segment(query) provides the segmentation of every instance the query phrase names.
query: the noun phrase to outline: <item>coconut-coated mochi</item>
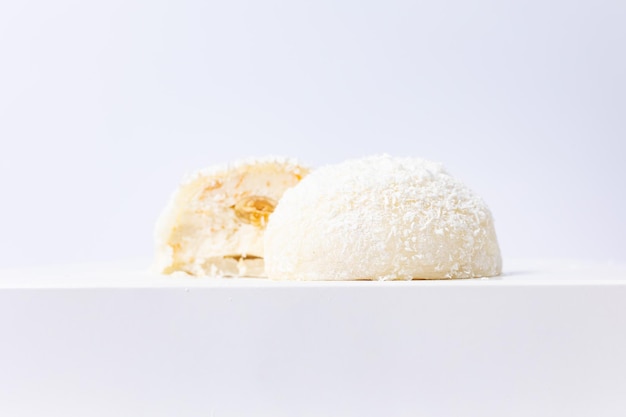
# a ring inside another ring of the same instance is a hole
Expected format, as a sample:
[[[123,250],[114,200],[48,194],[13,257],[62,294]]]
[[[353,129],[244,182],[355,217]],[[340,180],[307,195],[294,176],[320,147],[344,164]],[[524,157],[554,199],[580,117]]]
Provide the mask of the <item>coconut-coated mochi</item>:
[[[461,182],[449,174],[441,164],[417,158],[382,155],[347,161],[315,170],[294,187],[286,191],[269,220],[264,239],[266,275],[274,280],[395,280],[463,278],[496,276],[501,273],[502,263],[492,215],[484,201]]]

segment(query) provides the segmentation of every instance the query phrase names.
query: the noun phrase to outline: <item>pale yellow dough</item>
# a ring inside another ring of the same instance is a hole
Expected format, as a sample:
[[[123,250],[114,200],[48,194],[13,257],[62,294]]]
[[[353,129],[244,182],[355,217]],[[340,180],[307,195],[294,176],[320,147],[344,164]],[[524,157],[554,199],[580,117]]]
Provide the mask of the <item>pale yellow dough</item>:
[[[447,173],[440,164],[416,158],[395,158],[384,155],[349,161],[316,169],[297,186],[287,191],[272,216],[265,234],[265,268],[269,278],[279,280],[396,280],[486,277],[501,274],[502,262],[491,212],[483,201],[465,185]]]
[[[278,158],[240,160],[233,164],[208,168],[192,175],[183,182],[174,194],[158,221],[155,233],[156,241],[156,258],[155,267],[158,272],[169,273],[180,271],[197,276],[212,275],[235,276],[264,276],[264,256],[263,237],[269,216],[285,191],[296,184],[308,173],[308,169],[290,159]]]

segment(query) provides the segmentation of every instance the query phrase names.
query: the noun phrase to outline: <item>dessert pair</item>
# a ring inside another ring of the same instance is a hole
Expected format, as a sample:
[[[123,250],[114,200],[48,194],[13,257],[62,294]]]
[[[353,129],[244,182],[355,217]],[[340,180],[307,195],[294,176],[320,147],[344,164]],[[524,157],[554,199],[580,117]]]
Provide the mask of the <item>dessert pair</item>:
[[[182,271],[192,275],[241,276],[267,277],[279,280],[397,280],[463,278],[494,276],[501,272],[501,258],[491,213],[485,203],[465,185],[447,173],[441,164],[416,158],[399,158],[383,155],[346,161],[310,171],[293,160],[276,158],[240,161],[234,164],[206,169],[187,178],[175,193],[157,224],[157,268],[164,273]]]

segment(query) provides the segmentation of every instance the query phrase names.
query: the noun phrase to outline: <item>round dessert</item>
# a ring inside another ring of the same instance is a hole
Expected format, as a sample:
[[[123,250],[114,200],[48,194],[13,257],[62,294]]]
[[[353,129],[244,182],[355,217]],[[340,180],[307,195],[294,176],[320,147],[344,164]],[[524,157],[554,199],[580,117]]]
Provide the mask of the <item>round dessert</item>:
[[[268,219],[285,190],[295,185],[308,173],[307,169],[292,160],[279,158],[241,160],[233,164],[208,168],[192,175],[183,182],[173,196],[157,223],[156,232],[156,270],[163,273],[182,271],[192,275],[255,276],[264,276],[264,257],[263,236]]]
[[[396,158],[384,155],[349,161],[317,169],[296,186],[286,192],[271,217],[265,235],[265,267],[268,278],[279,280],[398,280],[485,277],[498,275],[501,271],[501,258],[492,216],[483,200],[462,183],[447,173],[441,164],[415,158]]]

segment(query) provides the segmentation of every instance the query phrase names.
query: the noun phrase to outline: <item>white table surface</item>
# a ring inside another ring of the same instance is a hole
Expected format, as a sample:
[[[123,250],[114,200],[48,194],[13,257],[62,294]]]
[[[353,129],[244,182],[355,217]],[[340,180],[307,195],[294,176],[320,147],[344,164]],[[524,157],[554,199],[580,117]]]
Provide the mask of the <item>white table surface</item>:
[[[160,276],[147,272],[148,262],[81,265],[0,271],[0,416],[127,416],[285,416],[424,416],[515,417],[520,416],[623,417],[626,409],[626,269],[622,265],[564,261],[505,261],[505,275],[491,279],[395,282],[276,282],[259,279],[201,279],[182,276]]]
[[[433,285],[455,286],[472,285],[496,286],[519,285],[599,285],[608,284],[613,285],[626,284],[626,265],[618,263],[569,260],[520,260],[514,259],[504,261],[503,275],[491,278],[451,280],[377,281],[353,281],[339,282],[321,281],[317,282],[295,281],[277,281],[255,278],[230,278],[192,277],[182,273],[171,275],[163,275],[152,272],[149,260],[135,260],[119,262],[92,264],[58,265],[48,267],[0,269],[0,288],[169,288],[186,287],[190,288],[209,287],[275,287],[339,286],[362,287]]]

